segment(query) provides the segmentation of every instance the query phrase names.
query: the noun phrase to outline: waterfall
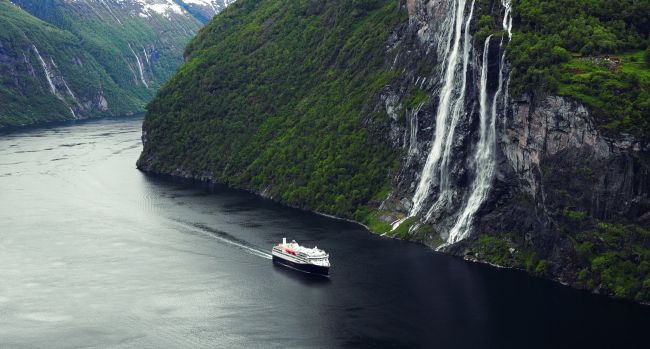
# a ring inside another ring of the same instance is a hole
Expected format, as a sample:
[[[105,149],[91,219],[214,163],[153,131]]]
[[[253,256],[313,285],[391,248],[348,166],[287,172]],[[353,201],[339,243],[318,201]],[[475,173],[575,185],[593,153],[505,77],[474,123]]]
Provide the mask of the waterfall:
[[[454,126],[451,121],[457,117],[456,112],[460,113],[464,106],[458,106],[460,101],[459,94],[465,91],[464,77],[459,77],[459,70],[466,73],[469,52],[464,51],[468,44],[464,42],[461,63],[459,68],[459,57],[461,53],[461,38],[463,34],[463,28],[465,28],[465,39],[469,40],[469,34],[467,33],[473,12],[474,2],[469,14],[465,16],[466,0],[453,1],[451,22],[444,26],[447,32],[442,35],[448,38],[444,51],[446,59],[446,64],[436,117],[436,128],[433,143],[420,177],[413,200],[413,205],[408,216],[413,216],[420,213],[432,187],[438,184],[440,167],[440,160],[446,148],[446,139],[453,138]],[[451,26],[455,27],[453,33],[453,45],[451,44],[452,34]]]
[[[77,116],[70,106],[68,105],[63,96],[59,95],[52,79],[55,77],[54,73],[50,69],[38,50],[35,45],[31,45],[38,58],[44,71],[44,74],[48,83],[51,92],[55,97],[63,102],[69,109],[74,119],[78,118]],[[61,78],[67,90],[77,103],[76,98],[72,92],[63,78]],[[54,62],[52,58],[51,60],[52,65],[56,68],[56,64]]]
[[[502,53],[499,64],[498,81],[498,86],[490,105],[490,111],[488,115],[487,81],[489,48],[491,36],[486,39],[484,46],[481,76],[480,101],[480,125],[479,140],[473,160],[476,171],[476,176],[471,187],[470,195],[465,206],[458,217],[455,224],[450,231],[447,243],[454,243],[464,239],[471,233],[471,227],[474,216],[488,196],[496,169],[496,125],[499,97],[503,96],[503,105],[505,106],[507,95],[503,95],[504,81],[505,53],[503,49],[503,36],[500,41],[499,48]],[[508,34],[508,42],[511,38],[512,18],[510,1],[504,0],[502,3],[505,9],[504,19],[502,23],[503,28]]]
[[[456,129],[468,115],[466,108],[467,79],[472,49],[470,27],[474,9],[474,1],[467,10],[465,0],[450,0],[447,15],[444,20],[438,39],[447,41],[438,44],[439,56],[444,58],[441,74],[442,78],[435,121],[435,132],[431,147],[416,187],[409,216],[422,215],[426,202],[437,191],[436,199],[423,216],[424,221],[429,220],[434,213],[441,213],[445,209],[449,210],[456,201],[456,191],[452,186],[452,175],[453,145],[457,138]],[[491,35],[484,42],[479,86],[479,127],[477,140],[470,160],[472,166],[470,175],[471,181],[465,190],[464,200],[456,211],[449,214],[449,219],[453,219],[446,244],[455,243],[464,239],[471,233],[474,217],[489,195],[496,170],[496,124],[500,107],[506,105],[507,99],[508,82],[504,83],[505,55],[504,44],[512,39],[512,29],[511,0],[501,0],[505,12],[501,25],[506,34],[501,38],[499,48],[501,55],[499,63],[498,86],[493,96],[488,89],[489,58]],[[393,221],[393,230],[404,220]]]
[[[31,45],[37,55],[38,58],[44,71],[44,73],[52,94],[56,96],[57,94],[56,88],[52,80],[52,74],[46,63],[40,54],[38,50],[35,45]]]
[[[417,143],[418,123],[418,114],[425,102],[421,102],[410,114],[409,121],[409,135],[408,142],[409,146],[407,152],[407,163],[410,163],[415,155],[418,153]]]
[[[502,0],[502,5],[505,9],[505,11],[503,20],[502,25],[503,29],[508,33],[508,36],[509,42],[512,38],[512,19],[511,12],[512,8],[510,0]]]
[[[149,61],[149,57],[147,51],[145,47],[142,48],[145,59],[150,70],[152,69],[150,59]]]
[[[474,164],[476,168],[476,177],[471,187],[470,195],[464,208],[458,218],[455,224],[450,231],[447,243],[454,243],[463,239],[469,234],[472,221],[474,215],[487,196],[490,188],[492,176],[494,172],[495,162],[494,164],[495,140],[494,115],[488,112],[487,84],[488,66],[488,61],[490,41],[492,36],[490,35],[485,41],[484,45],[480,84],[480,119],[479,140],[474,157]]]
[[[149,88],[149,86],[146,81],[144,75],[144,68],[142,63],[139,57],[135,52],[129,42],[128,46],[135,57],[137,62],[141,82],[145,85],[146,88]]]
[[[461,89],[453,109],[451,121],[442,156],[439,173],[440,179],[440,184],[438,200],[431,208],[427,214],[428,217],[434,209],[440,207],[444,207],[451,199],[451,191],[449,181],[450,172],[449,167],[450,156],[456,128],[461,117],[465,115],[465,96],[467,84],[467,74],[469,62],[470,44],[471,38],[469,32],[469,28],[473,14],[474,2],[472,2],[470,13],[465,23],[463,42],[463,57],[461,79],[460,85]]]

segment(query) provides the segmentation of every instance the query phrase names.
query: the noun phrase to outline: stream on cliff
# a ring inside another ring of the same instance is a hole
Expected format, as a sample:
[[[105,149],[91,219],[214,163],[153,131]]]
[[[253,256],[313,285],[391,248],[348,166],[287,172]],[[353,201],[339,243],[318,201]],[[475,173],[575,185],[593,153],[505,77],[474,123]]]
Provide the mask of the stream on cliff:
[[[141,117],[73,123],[0,134],[0,346],[10,348],[56,348],[91,347],[114,348],[172,348],[405,347],[470,348],[627,347],[646,343],[650,308],[581,292],[514,271],[496,269],[438,253],[422,246],[373,235],[358,225],[292,209],[246,193],[145,175],[134,168],[141,149]],[[273,266],[267,251],[283,237],[324,248],[331,254],[332,277],[318,278]]]

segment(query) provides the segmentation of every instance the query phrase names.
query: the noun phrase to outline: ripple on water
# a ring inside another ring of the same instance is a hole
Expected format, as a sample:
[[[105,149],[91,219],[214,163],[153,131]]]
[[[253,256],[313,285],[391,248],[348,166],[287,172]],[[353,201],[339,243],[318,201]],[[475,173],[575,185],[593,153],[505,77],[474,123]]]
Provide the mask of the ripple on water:
[[[32,312],[30,313],[22,313],[18,315],[18,317],[29,320],[41,322],[60,322],[67,321],[73,318],[67,315],[45,312]]]

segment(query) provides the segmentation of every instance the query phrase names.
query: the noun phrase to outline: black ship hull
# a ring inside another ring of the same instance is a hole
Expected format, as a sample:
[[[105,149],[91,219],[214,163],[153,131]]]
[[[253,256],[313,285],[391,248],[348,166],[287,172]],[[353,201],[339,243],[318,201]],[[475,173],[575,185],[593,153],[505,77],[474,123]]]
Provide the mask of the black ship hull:
[[[296,263],[273,255],[272,259],[273,263],[288,267],[296,270],[308,273],[326,276],[330,275],[329,274],[329,267],[320,266],[309,264]]]

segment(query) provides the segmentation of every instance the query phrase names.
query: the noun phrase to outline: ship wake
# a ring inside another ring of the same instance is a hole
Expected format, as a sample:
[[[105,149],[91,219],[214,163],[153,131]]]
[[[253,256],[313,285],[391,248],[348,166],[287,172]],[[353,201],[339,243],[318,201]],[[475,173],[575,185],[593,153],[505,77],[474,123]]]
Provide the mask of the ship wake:
[[[176,225],[188,230],[195,232],[200,233],[215,239],[220,242],[229,245],[256,256],[267,259],[272,259],[272,255],[266,252],[261,248],[236,237],[228,233],[208,226],[200,223],[193,223],[175,219],[171,221]]]

